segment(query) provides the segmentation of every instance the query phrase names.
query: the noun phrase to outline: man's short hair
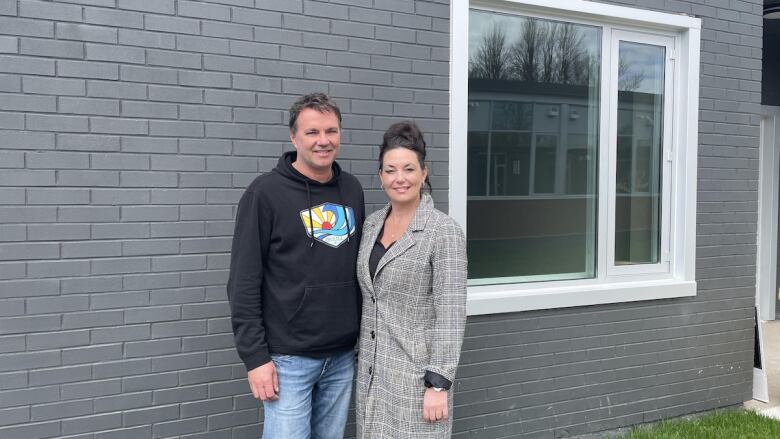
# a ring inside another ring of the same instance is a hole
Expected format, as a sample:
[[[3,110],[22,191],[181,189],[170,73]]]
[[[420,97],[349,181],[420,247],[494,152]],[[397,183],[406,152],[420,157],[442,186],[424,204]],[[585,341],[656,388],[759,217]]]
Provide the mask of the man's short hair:
[[[301,111],[308,108],[316,110],[322,113],[332,113],[336,115],[340,129],[342,120],[341,113],[337,105],[326,93],[317,92],[304,95],[294,102],[289,111],[289,128],[291,133],[295,132],[297,128],[297,119]]]

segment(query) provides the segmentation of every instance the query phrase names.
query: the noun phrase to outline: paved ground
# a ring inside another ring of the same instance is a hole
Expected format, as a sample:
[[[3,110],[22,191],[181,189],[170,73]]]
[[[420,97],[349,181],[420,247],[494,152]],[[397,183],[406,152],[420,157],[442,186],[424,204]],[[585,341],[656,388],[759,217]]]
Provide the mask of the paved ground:
[[[755,410],[761,413],[780,420],[780,320],[776,320],[762,323],[763,335],[763,345],[765,366],[764,369],[767,373],[767,377],[769,392],[769,403],[764,403],[756,400],[748,401],[744,404],[746,408]]]

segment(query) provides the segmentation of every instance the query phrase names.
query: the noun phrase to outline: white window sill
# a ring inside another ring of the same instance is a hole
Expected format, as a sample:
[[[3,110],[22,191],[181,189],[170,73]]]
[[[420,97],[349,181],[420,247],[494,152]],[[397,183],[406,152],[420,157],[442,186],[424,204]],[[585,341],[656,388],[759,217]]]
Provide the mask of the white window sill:
[[[593,305],[696,296],[696,281],[670,279],[635,282],[616,282],[612,283],[570,286],[548,286],[532,288],[523,288],[517,285],[473,286],[468,287],[467,315],[481,315]]]

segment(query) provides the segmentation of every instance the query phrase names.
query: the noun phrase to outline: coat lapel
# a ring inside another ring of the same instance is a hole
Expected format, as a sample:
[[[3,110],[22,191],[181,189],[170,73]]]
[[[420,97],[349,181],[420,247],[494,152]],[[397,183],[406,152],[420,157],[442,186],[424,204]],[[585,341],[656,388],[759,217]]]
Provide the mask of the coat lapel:
[[[383,267],[410,248],[415,245],[415,233],[424,229],[430,213],[433,209],[433,201],[429,194],[423,194],[421,201],[416,210],[413,218],[404,234],[392,245],[378,263],[374,278],[380,273]],[[372,243],[376,241],[381,225],[376,225],[372,231],[373,239]],[[384,215],[380,216],[383,222],[385,218],[389,209],[389,205],[385,207]]]

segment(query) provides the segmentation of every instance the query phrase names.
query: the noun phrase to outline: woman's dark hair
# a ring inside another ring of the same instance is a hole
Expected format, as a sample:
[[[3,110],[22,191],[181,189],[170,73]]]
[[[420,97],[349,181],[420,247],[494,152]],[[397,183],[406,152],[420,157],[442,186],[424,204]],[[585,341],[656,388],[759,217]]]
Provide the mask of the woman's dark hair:
[[[426,144],[423,133],[417,125],[411,121],[401,121],[390,126],[383,135],[383,141],[380,147],[379,160],[379,168],[381,172],[385,153],[392,149],[401,148],[405,148],[412,151],[416,154],[421,169],[426,169],[427,165],[425,164],[426,152]],[[426,186],[429,193],[433,190],[429,180],[429,175],[427,175],[423,186]]]
[[[340,110],[336,103],[327,95],[319,92],[315,92],[302,96],[294,102],[289,111],[289,119],[288,123],[291,134],[295,132],[297,128],[297,119],[300,113],[305,109],[310,108],[323,113],[332,113],[336,115],[339,123],[339,127],[341,126],[342,118]]]

